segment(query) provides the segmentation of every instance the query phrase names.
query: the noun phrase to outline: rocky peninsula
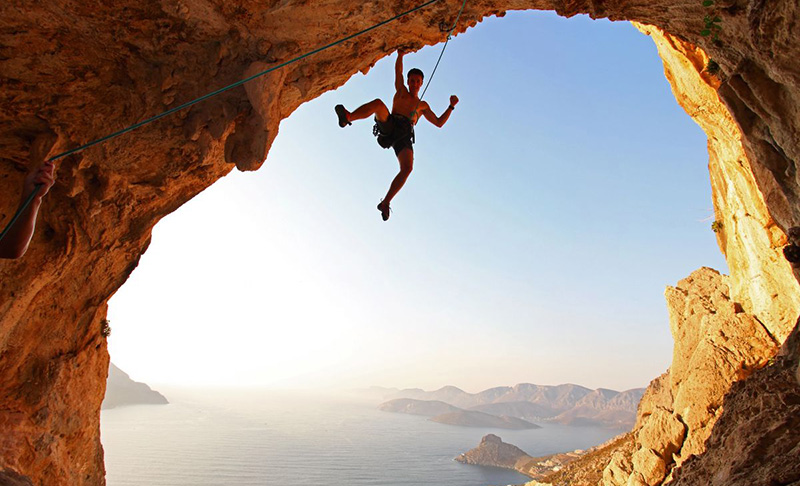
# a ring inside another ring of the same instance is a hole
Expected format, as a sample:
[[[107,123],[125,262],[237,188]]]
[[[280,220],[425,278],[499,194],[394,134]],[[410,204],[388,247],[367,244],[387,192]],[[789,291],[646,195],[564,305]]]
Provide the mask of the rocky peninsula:
[[[537,457],[532,457],[514,445],[503,442],[501,438],[492,434],[484,436],[477,447],[456,457],[455,461],[466,464],[506,468],[514,470],[532,479],[528,486],[546,485],[553,486],[595,486],[602,478],[603,466],[609,462],[612,453],[632,442],[631,434],[624,434],[605,443],[587,450],[577,450]],[[567,482],[560,482],[564,477]]]
[[[146,384],[132,380],[129,375],[120,369],[112,363],[110,363],[105,395],[102,405],[102,409],[109,409],[127,405],[146,404],[169,404],[168,400],[160,393],[152,389]]]

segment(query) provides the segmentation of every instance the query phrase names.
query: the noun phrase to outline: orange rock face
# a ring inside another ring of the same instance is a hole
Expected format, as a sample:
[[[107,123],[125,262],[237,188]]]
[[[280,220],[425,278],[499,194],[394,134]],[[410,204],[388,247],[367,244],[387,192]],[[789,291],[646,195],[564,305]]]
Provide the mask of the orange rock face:
[[[665,72],[678,102],[708,135],[709,167],[716,218],[714,229],[731,272],[730,278],[702,268],[666,292],[671,328],[675,343],[673,361],[669,372],[652,383],[640,404],[633,452],[616,454],[607,468],[603,485],[657,485],[672,477],[671,471],[689,457],[706,453],[706,442],[724,409],[723,402],[732,385],[766,364],[793,329],[800,306],[799,290],[790,265],[783,259],[780,249],[788,240],[770,216],[753,174],[741,131],[717,95],[721,80],[704,71],[709,59],[702,51],[656,28],[639,26],[640,30],[652,37],[664,62]],[[688,473],[683,476],[687,484],[708,484],[703,480]],[[712,457],[720,451],[709,451]]]
[[[688,460],[680,469],[675,471],[676,480],[669,484],[673,486],[693,486],[699,484],[711,486],[747,486],[781,484],[798,484],[800,480],[800,463],[797,459],[800,448],[800,390],[795,375],[800,359],[800,330],[795,335],[794,349],[779,357],[769,366],[754,373],[750,379],[735,384],[725,399],[722,412],[706,444],[708,452]]]
[[[22,261],[0,263],[0,390],[4,398],[0,413],[0,470],[0,479],[28,476],[35,484],[99,485],[105,483],[98,423],[109,360],[102,331],[108,299],[125,281],[147,247],[154,224],[235,167],[251,171],[261,166],[282,120],[301,104],[343,84],[354,73],[365,70],[400,46],[431,44],[444,40],[438,24],[452,20],[461,2],[442,0],[419,13],[273,73],[244,88],[238,88],[120,138],[59,161],[58,182],[45,200],[33,245]],[[0,4],[0,225],[7,223],[25,172],[42,158],[99,137],[280,62],[367,27],[418,4],[405,0],[366,3],[338,0],[332,2],[229,0],[123,0],[108,2],[6,0]],[[725,127],[716,115],[706,122],[711,140],[738,140],[746,160],[710,142],[710,151],[723,153],[718,162],[732,170],[712,170],[718,219],[723,220],[720,240],[731,267],[730,292],[747,313],[757,317],[777,342],[789,333],[785,318],[798,310],[773,301],[796,298],[796,284],[784,277],[783,261],[774,256],[784,229],[800,223],[800,191],[795,169],[799,156],[800,42],[791,27],[798,24],[798,4],[793,0],[768,2],[719,0],[717,9],[723,25],[718,44],[700,35],[706,11],[697,0],[521,1],[469,0],[457,32],[473,26],[485,16],[513,9],[549,9],[568,16],[580,13],[654,26],[670,34],[696,73],[701,58],[683,42],[697,43],[721,66],[719,83],[704,80],[716,90],[730,116]],[[763,195],[760,213],[751,205]]]
[[[708,268],[702,268],[680,282],[677,287],[667,289],[666,295],[670,314],[670,324],[675,344],[672,365],[669,372],[654,382],[641,402],[635,434],[634,448],[626,475],[618,472],[629,458],[617,457],[617,463],[609,465],[609,470],[615,472],[613,481],[606,481],[607,486],[620,486],[632,483],[652,486],[661,484],[673,468],[687,458],[705,452],[705,444],[722,410],[723,399],[735,381],[744,379],[767,362],[778,351],[778,344],[754,316],[745,312],[741,305],[731,300],[727,278]]]
[[[731,298],[758,318],[778,341],[783,342],[789,334],[800,311],[800,287],[792,276],[792,269],[780,251],[787,243],[787,238],[770,215],[751,168],[751,162],[743,143],[742,133],[717,95],[721,81],[704,70],[710,59],[699,49],[651,27],[639,27],[654,40],[665,67],[665,74],[672,86],[674,94],[679,103],[708,136],[709,168],[716,219],[713,226],[719,245],[726,257],[731,277],[729,281]]]

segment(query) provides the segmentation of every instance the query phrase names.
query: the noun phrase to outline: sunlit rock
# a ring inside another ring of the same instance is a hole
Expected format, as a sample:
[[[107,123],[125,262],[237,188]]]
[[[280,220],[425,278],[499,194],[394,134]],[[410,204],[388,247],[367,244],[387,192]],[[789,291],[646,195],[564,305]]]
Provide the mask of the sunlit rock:
[[[392,25],[282,69],[252,87],[235,89],[116,140],[59,161],[58,183],[45,200],[35,239],[24,261],[2,263],[0,274],[0,391],[5,398],[0,415],[0,466],[29,477],[34,484],[104,485],[99,415],[109,361],[103,327],[108,299],[125,282],[149,244],[154,224],[236,167],[248,171],[260,166],[281,121],[301,104],[343,84],[352,74],[365,71],[400,46],[418,47],[444,41],[439,23],[452,20],[458,1],[443,1]],[[44,157],[92,140],[240,79],[263,63],[271,66],[384,20],[413,5],[406,2],[279,2],[184,0],[149,2],[124,0],[100,3],[11,1],[0,4],[0,139],[3,160],[0,166],[0,225],[8,222],[25,171]],[[718,42],[700,35],[706,10],[697,0],[529,2],[468,1],[457,34],[486,16],[512,9],[550,9],[566,16],[582,13],[654,26],[670,34],[665,39],[685,61],[665,61],[666,72],[679,94],[702,82],[712,88],[695,91],[707,101],[720,99],[731,118],[720,122],[720,105],[711,106],[700,100],[691,112],[710,137],[711,174],[720,243],[730,263],[730,300],[743,308],[723,322],[742,324],[749,336],[720,329],[710,342],[697,338],[686,326],[678,327],[711,360],[711,344],[741,345],[732,356],[751,367],[764,363],[765,335],[778,346],[789,333],[797,315],[798,290],[778,252],[786,228],[800,225],[800,180],[796,177],[800,150],[800,41],[795,31],[800,8],[795,0],[719,2],[722,27]],[[680,414],[689,430],[683,449],[699,452],[717,415],[706,416],[705,403],[718,407],[723,398],[703,395],[708,389],[678,373],[687,363],[674,362],[671,374],[675,413]],[[717,81],[702,73],[707,54],[720,66]],[[728,383],[747,375],[730,360]],[[633,471],[630,481],[641,481],[641,473]],[[704,55],[685,42],[703,47]],[[679,88],[685,72],[687,88]]]
[[[723,411],[716,423],[706,444],[707,452],[689,459],[676,472],[672,486],[694,486],[700,484],[711,486],[746,486],[776,484],[796,484],[800,479],[800,463],[797,459],[800,452],[800,389],[795,378],[795,371],[800,360],[800,353],[797,349],[792,353],[783,354],[768,366],[754,373],[749,379],[735,383],[723,402]],[[800,341],[800,325],[794,332],[795,344]]]

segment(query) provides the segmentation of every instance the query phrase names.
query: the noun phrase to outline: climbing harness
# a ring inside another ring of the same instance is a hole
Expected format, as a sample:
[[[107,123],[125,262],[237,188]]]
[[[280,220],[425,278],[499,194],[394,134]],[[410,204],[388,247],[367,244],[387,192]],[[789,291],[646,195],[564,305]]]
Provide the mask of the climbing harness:
[[[411,119],[403,115],[397,114],[390,114],[388,119],[383,122],[376,120],[373,129],[373,134],[377,139],[378,144],[385,149],[395,147],[395,151],[399,150],[394,144],[404,141],[412,145],[416,142],[415,137],[414,125]]]
[[[279,69],[371,31],[433,4],[441,0],[429,0],[424,3],[381,22],[331,43],[313,50],[261,72],[180,105],[118,131],[52,157],[46,160],[50,162],[80,152],[88,148],[112,139],[189,107]],[[35,197],[42,185],[38,183],[36,187],[19,208],[0,235],[0,242],[4,238]],[[448,33],[448,42],[450,38],[450,34],[455,27],[464,5],[462,4],[458,17]],[[444,48],[439,58],[441,60]]]

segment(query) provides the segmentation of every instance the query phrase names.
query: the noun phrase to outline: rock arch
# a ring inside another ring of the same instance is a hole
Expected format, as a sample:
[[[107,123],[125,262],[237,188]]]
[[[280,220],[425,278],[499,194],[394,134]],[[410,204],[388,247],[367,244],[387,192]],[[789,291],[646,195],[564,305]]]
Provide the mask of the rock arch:
[[[101,331],[108,299],[125,281],[149,243],[151,228],[162,218],[234,168],[254,170],[261,166],[280,122],[300,104],[344,83],[354,72],[365,71],[400,45],[427,45],[442,41],[438,23],[453,16],[461,2],[444,0],[383,30],[374,32],[164,120],[149,128],[61,161],[58,183],[46,200],[33,246],[22,261],[0,263],[0,434],[0,466],[29,476],[35,484],[104,485],[99,416],[109,358]],[[82,143],[268,66],[375,23],[417,4],[408,0],[376,2],[285,0],[126,0],[104,3],[59,2],[47,3],[13,0],[0,5],[0,158],[0,200],[4,224],[16,202],[19,180],[32,161]],[[697,0],[631,0],[506,1],[468,0],[458,31],[475,26],[483,17],[520,9],[553,10],[564,16],[580,14],[638,22],[656,41],[678,98],[709,135],[717,217],[724,222],[719,237],[731,269],[730,294],[779,342],[788,335],[798,310],[798,288],[778,250],[785,240],[783,231],[800,223],[800,188],[795,167],[800,155],[800,64],[800,42],[790,28],[798,23],[798,3],[791,1],[719,0],[714,9],[723,21],[718,43],[700,35],[707,9]],[[702,72],[709,56],[721,66],[718,78]],[[766,276],[752,286],[753,276]]]

